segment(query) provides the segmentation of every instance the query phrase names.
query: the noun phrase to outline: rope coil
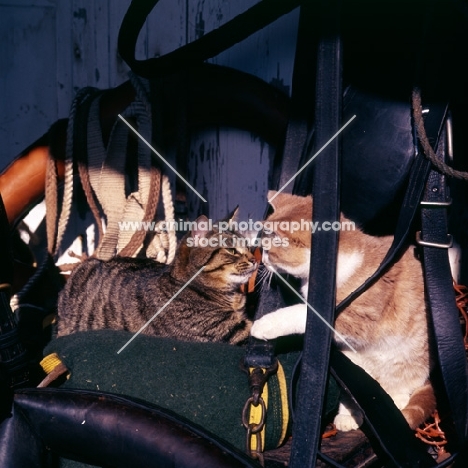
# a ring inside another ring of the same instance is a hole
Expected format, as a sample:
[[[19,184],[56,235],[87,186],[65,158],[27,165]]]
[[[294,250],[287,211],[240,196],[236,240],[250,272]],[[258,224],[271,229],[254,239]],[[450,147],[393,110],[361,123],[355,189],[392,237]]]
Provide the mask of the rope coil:
[[[424,124],[422,103],[421,102],[421,90],[417,87],[413,89],[412,96],[413,116],[417,134],[425,155],[438,170],[441,173],[451,177],[463,180],[468,180],[468,172],[456,170],[451,167],[437,157],[430,143],[425,130]]]

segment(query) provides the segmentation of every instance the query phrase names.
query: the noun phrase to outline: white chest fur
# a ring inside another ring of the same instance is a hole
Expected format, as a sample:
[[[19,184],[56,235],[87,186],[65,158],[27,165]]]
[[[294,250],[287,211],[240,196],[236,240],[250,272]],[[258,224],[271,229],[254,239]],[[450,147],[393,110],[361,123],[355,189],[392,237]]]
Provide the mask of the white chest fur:
[[[337,270],[336,283],[338,289],[345,284],[355,273],[362,264],[364,259],[363,253],[358,251],[347,253],[339,253],[337,263]],[[302,282],[301,291],[303,297],[307,299],[308,285],[308,279],[309,278],[305,277]],[[308,265],[307,268],[308,271]]]
[[[364,259],[363,253],[358,251],[347,253],[339,253],[338,257],[337,268],[337,276],[336,281],[338,289],[347,282],[354,274],[357,270],[362,264]]]

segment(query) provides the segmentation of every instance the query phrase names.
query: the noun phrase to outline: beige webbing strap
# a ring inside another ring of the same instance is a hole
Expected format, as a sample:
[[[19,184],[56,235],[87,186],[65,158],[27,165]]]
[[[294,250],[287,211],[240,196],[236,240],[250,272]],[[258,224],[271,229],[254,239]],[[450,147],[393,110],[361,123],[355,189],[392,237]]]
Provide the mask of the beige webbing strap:
[[[138,190],[131,193],[127,198],[123,214],[120,220],[125,223],[139,221],[149,222],[153,221],[155,216],[161,188],[160,179],[160,171],[152,169],[152,157],[151,150],[138,138],[138,149],[137,153],[138,165]],[[140,101],[135,101],[125,114],[133,114],[137,117],[135,126],[138,131],[147,141],[151,141],[151,122],[147,114],[147,110]],[[125,248],[134,238],[135,231],[131,230],[121,230],[119,237],[117,247],[118,252]],[[128,136],[129,131],[128,127],[124,124]],[[135,255],[139,251],[135,251],[130,254]],[[143,240],[145,236],[138,236]],[[135,138],[132,132],[131,138]]]
[[[152,166],[150,172],[150,187],[149,196],[142,219],[142,226],[152,226],[155,220],[161,187],[161,172],[159,168]],[[125,240],[122,247],[118,246],[119,256],[133,256],[137,254],[143,245],[143,243],[147,234],[147,230],[143,229],[136,229],[132,234],[128,242]],[[135,199],[138,192],[130,195]],[[134,202],[129,208],[135,208]],[[132,212],[130,219],[134,219],[134,216]],[[156,252],[160,254],[165,252]],[[128,200],[127,201],[127,205],[129,205]],[[129,214],[125,213],[124,216]]]
[[[106,260],[112,258],[116,253],[116,248],[120,232],[118,223],[120,220],[126,203],[125,190],[126,149],[127,145],[127,132],[123,125],[120,121],[116,121],[111,133],[107,150],[104,146],[101,129],[99,122],[99,99],[95,99],[90,109],[88,125],[88,171],[90,183],[106,217],[106,227],[104,235],[94,254],[99,258]]]
[[[137,189],[126,196],[126,167],[128,138],[134,135],[121,120],[117,120],[112,130],[107,150],[104,148],[100,126],[95,124],[99,109],[99,100],[96,100],[91,107],[88,128],[88,144],[89,180],[106,218],[106,231],[95,253],[98,258],[108,259],[120,253],[126,256],[135,256],[142,247],[147,230],[154,230],[156,214],[161,188],[161,171],[152,166],[152,151],[142,141],[138,140],[137,160],[138,164],[138,174]],[[176,244],[175,232],[155,232],[146,253],[148,257],[152,257],[161,262],[167,263],[172,260]],[[139,100],[129,106],[124,113],[127,120],[136,120],[135,126],[138,131],[147,141],[151,141],[151,121],[147,114],[146,108]],[[174,216],[173,202],[168,179],[164,177],[163,182],[165,189],[163,196],[165,218],[172,220]]]

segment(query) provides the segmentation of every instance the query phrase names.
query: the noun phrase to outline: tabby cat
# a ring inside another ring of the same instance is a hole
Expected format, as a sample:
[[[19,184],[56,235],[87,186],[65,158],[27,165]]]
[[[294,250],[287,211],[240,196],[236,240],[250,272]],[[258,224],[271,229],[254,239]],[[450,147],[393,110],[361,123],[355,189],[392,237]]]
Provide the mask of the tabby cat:
[[[422,268],[412,249],[408,249],[397,263],[372,286],[341,313],[336,320],[335,329],[358,352],[354,352],[336,333],[334,339],[338,347],[353,361],[379,382],[402,412],[411,428],[415,428],[427,419],[436,407],[433,389],[429,381],[430,369],[428,318],[425,304]],[[337,304],[365,281],[377,268],[392,243],[392,237],[371,237],[359,229],[340,231],[337,268]],[[282,238],[288,238],[289,246],[284,248],[282,243],[272,243],[272,247],[264,253],[263,263],[268,268],[300,278],[302,295],[307,298],[310,248],[310,231],[302,230],[293,233],[277,228],[273,235]],[[253,324],[250,334],[261,339],[268,339],[291,334],[301,334],[305,332],[307,308],[304,303],[280,309],[264,316]],[[287,222],[311,220],[312,198],[279,193],[271,202],[274,211],[267,221]],[[362,414],[350,401],[342,400],[334,422],[339,430],[350,430],[359,427],[362,422]],[[275,192],[270,192],[268,199],[272,198]],[[323,265],[324,269],[334,265]]]
[[[136,333],[164,306],[160,314],[152,320],[142,333],[162,337],[171,337],[186,341],[211,342],[225,342],[238,345],[244,343],[249,335],[251,324],[245,314],[245,295],[240,292],[240,286],[247,282],[257,266],[255,259],[247,247],[237,240],[243,236],[233,231],[208,230],[208,219],[203,216],[197,219],[195,228],[184,237],[179,246],[172,264],[168,267],[149,259],[117,257],[107,261],[91,258],[75,267],[59,297],[57,337],[80,331],[102,329],[126,330]],[[181,291],[182,287],[204,267],[202,271]]]

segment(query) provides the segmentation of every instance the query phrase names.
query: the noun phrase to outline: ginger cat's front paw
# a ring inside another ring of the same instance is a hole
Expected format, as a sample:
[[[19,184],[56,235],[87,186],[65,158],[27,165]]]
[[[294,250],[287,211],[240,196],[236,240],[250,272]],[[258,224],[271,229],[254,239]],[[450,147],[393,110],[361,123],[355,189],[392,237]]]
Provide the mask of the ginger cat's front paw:
[[[266,340],[270,340],[278,337],[281,329],[280,325],[277,320],[275,320],[274,314],[269,314],[255,321],[252,326],[250,332],[252,336],[258,339]]]
[[[337,430],[345,432],[352,430],[358,429],[360,426],[356,421],[352,415],[342,414],[337,414],[334,420],[334,424]]]
[[[286,307],[267,314],[254,322],[251,329],[251,335],[256,338],[266,340],[270,340],[282,336],[286,336],[294,334],[305,334],[307,311],[305,304],[297,304],[295,305]]]

